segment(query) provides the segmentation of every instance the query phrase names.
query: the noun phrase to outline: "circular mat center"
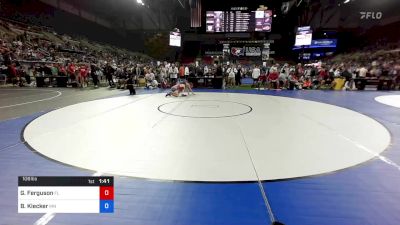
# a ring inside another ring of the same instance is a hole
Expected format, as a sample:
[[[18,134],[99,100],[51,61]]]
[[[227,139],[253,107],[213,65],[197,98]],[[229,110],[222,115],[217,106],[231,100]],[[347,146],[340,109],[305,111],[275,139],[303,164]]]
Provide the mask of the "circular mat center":
[[[216,118],[233,117],[242,115],[250,113],[253,109],[251,107],[245,104],[241,103],[228,101],[210,100],[189,100],[185,101],[179,101],[167,103],[159,106],[158,110],[163,113],[174,116],[196,118]]]

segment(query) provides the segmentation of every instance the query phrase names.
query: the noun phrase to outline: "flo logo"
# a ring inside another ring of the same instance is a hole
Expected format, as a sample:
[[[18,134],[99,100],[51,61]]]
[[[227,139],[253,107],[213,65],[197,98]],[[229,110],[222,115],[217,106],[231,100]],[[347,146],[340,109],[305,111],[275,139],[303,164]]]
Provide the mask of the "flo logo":
[[[382,12],[360,12],[361,16],[361,18],[359,19],[365,20],[369,20],[373,19],[374,20],[378,20],[382,18],[383,14]]]

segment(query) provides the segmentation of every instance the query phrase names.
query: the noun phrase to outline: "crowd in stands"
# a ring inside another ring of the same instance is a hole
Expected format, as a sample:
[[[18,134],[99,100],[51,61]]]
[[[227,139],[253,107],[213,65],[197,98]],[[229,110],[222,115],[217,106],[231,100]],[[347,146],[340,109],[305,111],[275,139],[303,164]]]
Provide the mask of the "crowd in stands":
[[[33,82],[32,78],[39,76],[49,77],[52,86],[52,77],[64,76],[68,78],[69,85],[79,87],[87,87],[90,81],[96,88],[102,80],[112,87],[125,88],[134,85],[142,85],[148,88],[167,88],[175,85],[179,78],[202,77],[219,77],[223,79],[222,88],[232,88],[242,85],[242,78],[253,78],[253,88],[278,89],[344,89],[351,90],[355,89],[355,80],[361,78],[373,78],[386,81],[384,89],[398,89],[400,82],[400,46],[396,44],[339,55],[326,61],[306,64],[293,64],[283,63],[252,65],[243,65],[225,62],[218,64],[198,64],[181,65],[177,63],[157,62],[146,56],[102,44],[95,44],[84,39],[74,39],[65,35],[59,35],[50,30],[34,29],[26,25],[0,20],[0,27],[1,35],[0,39],[1,65],[0,74],[5,74],[9,82],[19,86],[28,85]]]
[[[252,76],[255,82],[261,83],[268,88],[274,87],[280,89],[317,89],[356,90],[356,80],[362,82],[363,79],[377,80],[379,90],[392,90],[399,89],[400,81],[400,51],[394,50],[390,50],[380,55],[369,55],[365,58],[361,57],[352,58],[355,56],[345,55],[341,56],[347,59],[341,60],[334,59],[323,62],[318,62],[304,65],[300,64],[294,65],[283,64],[283,65],[276,64],[261,70],[261,72],[253,72]]]
[[[76,85],[85,86],[90,76],[100,75],[99,71],[102,71],[109,66],[114,68],[121,67],[127,68],[131,66],[147,62],[151,59],[143,54],[132,52],[103,44],[90,42],[81,38],[72,38],[66,35],[60,35],[50,30],[32,27],[13,21],[0,20],[0,51],[1,55],[0,59],[1,63],[0,74],[7,75],[6,79],[13,84],[25,85],[31,83],[31,78],[38,76],[68,76],[71,82]]]

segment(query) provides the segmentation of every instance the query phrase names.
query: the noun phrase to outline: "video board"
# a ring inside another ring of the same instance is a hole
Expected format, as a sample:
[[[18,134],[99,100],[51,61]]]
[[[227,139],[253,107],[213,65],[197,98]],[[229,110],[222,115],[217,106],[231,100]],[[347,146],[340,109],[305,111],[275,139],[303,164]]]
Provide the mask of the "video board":
[[[230,11],[206,11],[206,32],[209,33],[248,32],[271,32],[272,20],[273,16],[271,10],[262,10],[252,11],[244,10],[234,10]]]

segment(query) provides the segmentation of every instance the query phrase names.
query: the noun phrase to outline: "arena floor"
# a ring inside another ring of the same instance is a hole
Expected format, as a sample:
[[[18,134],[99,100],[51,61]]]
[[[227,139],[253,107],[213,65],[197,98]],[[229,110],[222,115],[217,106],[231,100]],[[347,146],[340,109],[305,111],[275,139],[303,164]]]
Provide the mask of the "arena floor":
[[[50,89],[28,89],[0,89],[0,173],[3,179],[0,189],[2,197],[0,204],[0,224],[209,224],[267,224],[276,219],[288,225],[335,225],[340,224],[357,225],[400,224],[400,109],[399,92],[274,91],[228,91],[200,90],[193,96],[167,99],[162,92],[140,90],[138,96],[126,96],[127,92],[103,88],[94,90]],[[17,175],[55,176],[115,175],[115,213],[106,215],[96,214],[17,214]]]

